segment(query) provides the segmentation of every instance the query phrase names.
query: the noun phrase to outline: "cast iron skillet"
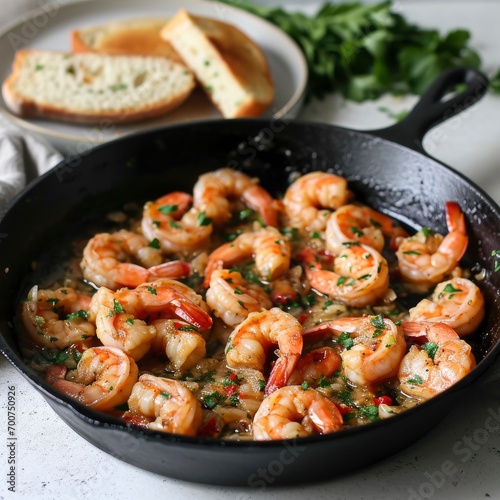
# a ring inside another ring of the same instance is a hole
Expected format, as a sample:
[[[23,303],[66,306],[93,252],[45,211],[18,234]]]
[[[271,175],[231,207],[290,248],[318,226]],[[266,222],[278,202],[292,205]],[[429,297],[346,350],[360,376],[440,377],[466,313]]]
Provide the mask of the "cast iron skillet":
[[[0,312],[1,350],[17,369],[28,379],[66,423],[87,440],[113,456],[147,470],[184,480],[216,484],[262,486],[323,479],[348,472],[388,456],[414,442],[434,426],[450,409],[454,401],[491,365],[500,350],[500,273],[494,273],[491,252],[500,248],[500,208],[481,190],[459,174],[422,153],[420,145],[425,132],[431,127],[474,103],[486,92],[487,79],[478,72],[463,69],[450,71],[437,80],[406,119],[393,127],[368,134],[323,124],[256,120],[216,121],[170,127],[120,139],[64,161],[26,188],[13,202],[0,224],[0,258]],[[288,172],[298,169],[304,171],[326,169],[347,177],[356,196],[373,207],[395,217],[415,230],[424,225],[446,233],[444,207],[447,200],[458,200],[466,216],[470,241],[464,262],[475,270],[486,269],[486,279],[481,285],[487,301],[486,319],[473,343],[478,365],[470,374],[449,390],[422,405],[390,419],[333,434],[282,442],[226,442],[214,439],[182,437],[129,428],[120,421],[89,410],[56,392],[23,362],[16,340],[17,334],[12,322],[16,306],[27,294],[31,264],[41,253],[58,245],[62,235],[133,199],[142,202],[174,189],[190,190],[199,174],[225,165],[241,169],[261,178],[264,185],[274,193],[282,193],[286,187]],[[443,97],[458,84],[465,84],[465,90],[445,101]]]

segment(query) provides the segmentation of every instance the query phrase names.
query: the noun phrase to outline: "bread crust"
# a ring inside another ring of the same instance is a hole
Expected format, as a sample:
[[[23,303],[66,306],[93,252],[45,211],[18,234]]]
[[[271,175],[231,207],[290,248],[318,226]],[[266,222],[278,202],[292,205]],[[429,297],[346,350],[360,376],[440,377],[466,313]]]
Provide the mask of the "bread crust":
[[[92,52],[119,55],[141,55],[164,56],[176,62],[184,64],[182,60],[168,41],[161,39],[160,32],[163,26],[168,22],[168,18],[142,18],[110,22],[99,26],[92,26],[78,29],[71,31],[71,47],[73,52]]]
[[[143,105],[116,110],[92,110],[75,112],[69,109],[50,103],[39,102],[21,94],[16,90],[15,85],[20,74],[24,59],[31,54],[38,52],[49,52],[24,49],[17,52],[13,64],[12,72],[2,84],[2,96],[9,110],[17,115],[27,118],[45,118],[60,121],[81,124],[102,124],[107,123],[122,124],[141,121],[161,116],[176,108],[185,101],[192,91],[195,85],[194,78],[191,79],[191,84],[184,89],[184,91],[161,101],[150,105]],[[51,52],[55,54],[61,54],[61,52]],[[92,56],[100,57],[99,53]]]

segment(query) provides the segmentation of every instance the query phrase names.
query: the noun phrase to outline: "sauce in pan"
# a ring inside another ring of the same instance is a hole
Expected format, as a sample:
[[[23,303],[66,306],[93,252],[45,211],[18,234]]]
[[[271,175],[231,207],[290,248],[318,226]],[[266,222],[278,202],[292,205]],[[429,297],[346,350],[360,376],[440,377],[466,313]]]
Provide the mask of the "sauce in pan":
[[[460,263],[468,243],[464,220],[458,204],[451,201],[444,206],[449,234],[441,235],[426,227],[411,236],[391,218],[357,202],[344,178],[320,171],[295,176],[282,199],[274,199],[257,181],[236,170],[221,169],[200,176],[191,193],[172,192],[141,207],[131,204],[107,215],[105,228],[61,245],[40,261],[18,319],[25,334],[22,340],[24,356],[56,389],[89,407],[121,417],[130,424],[163,432],[241,440],[284,439],[331,432],[394,416],[444,391],[471,371],[476,362],[467,339],[476,331],[484,316],[484,301],[480,290]]]

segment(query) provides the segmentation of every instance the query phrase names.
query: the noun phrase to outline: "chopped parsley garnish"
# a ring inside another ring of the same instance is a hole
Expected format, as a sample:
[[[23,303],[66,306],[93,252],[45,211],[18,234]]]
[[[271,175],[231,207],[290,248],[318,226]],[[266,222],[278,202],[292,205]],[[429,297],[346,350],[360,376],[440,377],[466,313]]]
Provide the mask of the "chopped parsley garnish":
[[[339,336],[337,340],[340,345],[341,345],[347,350],[351,349],[354,345],[354,341],[353,340],[348,332],[342,332]]]
[[[66,319],[68,320],[72,320],[76,319],[81,318],[85,320],[88,320],[88,313],[84,310],[78,310],[78,311],[67,314]]]
[[[350,228],[352,233],[356,236],[360,237],[363,236],[364,233],[356,226],[353,226]]]
[[[199,226],[207,226],[211,224],[212,222],[211,218],[207,217],[205,213],[206,212],[200,212],[197,217],[197,221]]]
[[[427,352],[428,356],[432,359],[434,359],[434,357],[438,349],[438,345],[436,343],[432,342],[428,341],[430,342],[427,342],[422,345],[422,349]]]
[[[251,209],[245,209],[239,212],[239,220],[243,221],[246,220],[252,216],[255,212]]]
[[[195,327],[191,325],[182,325],[177,328],[178,331],[193,331],[199,333],[199,330]]]
[[[494,257],[495,261],[494,266],[494,272],[496,272],[500,271],[500,250],[494,250],[491,252],[491,256]]]
[[[113,300],[113,309],[116,314],[123,313],[125,313],[125,310],[118,300],[114,299]]]
[[[211,382],[215,382],[215,378],[214,375],[216,374],[216,370],[212,370],[205,373],[201,376],[199,380],[202,381]]]
[[[154,238],[153,240],[148,243],[148,247],[156,249],[160,249],[160,243],[158,239],[159,238]]]
[[[324,311],[329,307],[334,304],[332,300],[326,300],[322,308],[323,312]]]
[[[421,253],[415,250],[406,250],[408,251],[404,251],[403,254],[410,255],[421,255]]]
[[[160,395],[164,397],[164,398],[168,400],[169,399],[171,399],[171,394],[170,394],[166,392],[161,392]]]
[[[449,299],[453,298],[454,294],[462,292],[462,290],[460,289],[454,288],[452,284],[450,283],[448,283],[444,288],[442,292],[438,295],[438,298],[440,298],[444,297],[445,293],[449,293],[450,294],[448,298]]]
[[[258,379],[258,383],[260,392],[262,392],[264,391],[266,386],[266,382],[264,380],[260,379]]]
[[[382,314],[379,314],[379,315],[371,317],[371,323],[375,328],[375,330],[372,336],[375,338],[383,334],[385,327],[384,319]]]
[[[309,385],[307,381],[304,381],[303,383],[302,381],[301,388],[304,392],[305,391],[309,388]]]
[[[157,295],[157,291],[154,287],[150,286],[147,288],[148,292],[149,292],[153,295]]]
[[[373,405],[370,405],[366,406],[360,407],[358,413],[367,418],[372,422],[373,422],[379,419],[379,416],[378,407]]]
[[[317,386],[321,388],[327,387],[331,385],[332,383],[332,381],[328,378],[324,376],[326,375],[321,374],[319,380],[318,378]]]
[[[158,206],[158,211],[159,211],[164,214],[170,214],[178,210],[178,205],[172,204],[168,205],[166,205],[159,207]]]
[[[170,227],[177,229],[181,229],[183,227],[174,221],[172,220],[170,221],[169,222]]]
[[[205,407],[209,409],[213,409],[216,406],[221,403],[225,400],[225,398],[222,394],[217,391],[213,392],[213,393],[206,395],[203,396],[203,403]]]
[[[413,385],[421,385],[423,382],[423,380],[420,375],[416,375],[412,378],[407,380],[407,383]]]

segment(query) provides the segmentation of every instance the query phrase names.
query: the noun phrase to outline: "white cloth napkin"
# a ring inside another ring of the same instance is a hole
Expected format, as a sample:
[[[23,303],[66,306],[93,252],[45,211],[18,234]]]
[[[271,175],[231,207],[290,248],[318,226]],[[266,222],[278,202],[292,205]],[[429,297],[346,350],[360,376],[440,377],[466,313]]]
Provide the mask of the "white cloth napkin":
[[[61,161],[63,157],[54,147],[42,139],[22,131],[20,128],[8,121],[5,117],[0,115],[0,216],[12,198],[25,187],[27,183],[44,173]]]

